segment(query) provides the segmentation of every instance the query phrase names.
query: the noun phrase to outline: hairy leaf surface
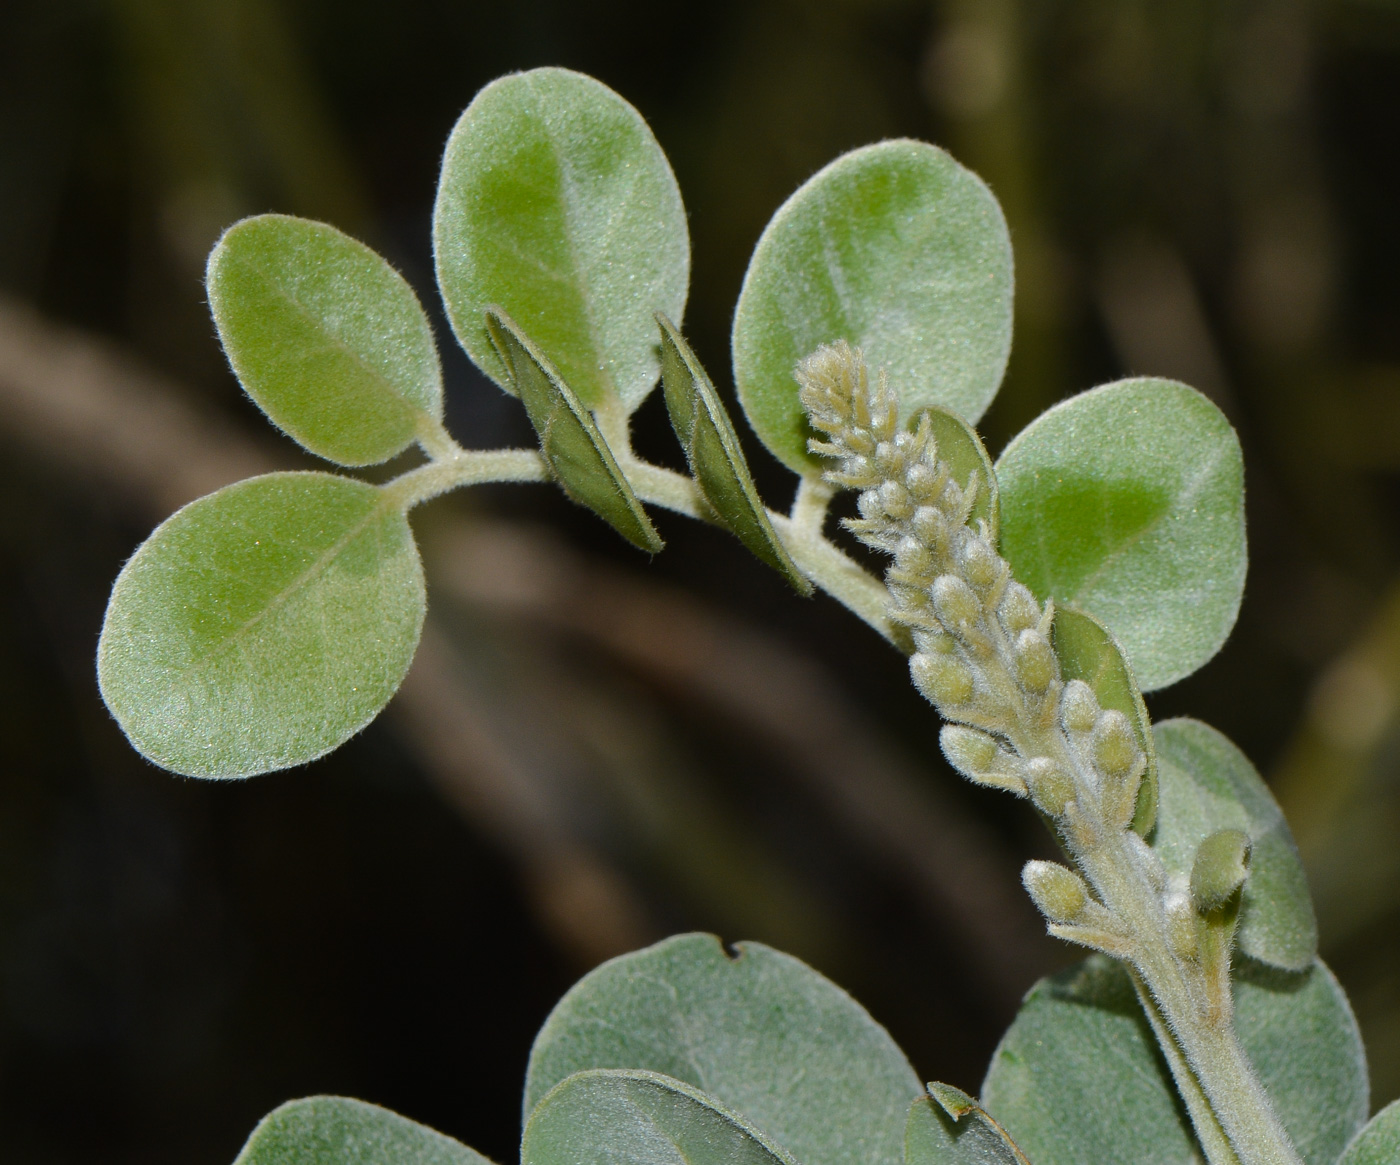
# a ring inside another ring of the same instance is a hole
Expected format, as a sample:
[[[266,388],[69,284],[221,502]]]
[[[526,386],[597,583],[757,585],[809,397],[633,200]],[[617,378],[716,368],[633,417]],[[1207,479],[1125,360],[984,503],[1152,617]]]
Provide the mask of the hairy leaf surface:
[[[1116,382],[1081,394],[1046,411],[1011,442],[997,463],[1002,513],[1001,550],[1020,580],[1041,597],[1072,604],[1101,619],[1123,646],[1143,692],[1165,687],[1198,669],[1216,653],[1233,627],[1240,605],[1247,562],[1241,450],[1231,424],[1206,397],[1175,381],[1140,378]]]
[[[1396,1165],[1400,1160],[1400,1100],[1391,1103],[1373,1118],[1350,1144],[1337,1165]]]
[[[977,493],[969,519],[974,527],[978,520],[986,522],[989,536],[994,546],[999,538],[1000,520],[999,489],[992,460],[976,430],[956,414],[945,409],[929,406],[926,410],[937,447],[937,457],[948,465],[954,479],[963,487],[968,485],[974,472],[977,476]]]
[[[928,1086],[934,1097],[917,1100],[911,1107],[906,1126],[905,1165],[1029,1165],[1027,1159],[1002,1128],[968,1095],[948,1085],[933,1083]]]
[[[488,1158],[453,1139],[391,1111],[369,1103],[337,1096],[319,1096],[287,1102],[262,1119],[233,1165],[491,1165]]]
[[[413,657],[424,616],[424,584],[417,550],[404,513],[379,488],[325,473],[274,473],[238,483],[187,505],[158,527],[125,566],[113,587],[97,655],[102,697],[138,751],[167,769],[197,777],[244,777],[307,762],[337,747],[372,720],[396,691]]]

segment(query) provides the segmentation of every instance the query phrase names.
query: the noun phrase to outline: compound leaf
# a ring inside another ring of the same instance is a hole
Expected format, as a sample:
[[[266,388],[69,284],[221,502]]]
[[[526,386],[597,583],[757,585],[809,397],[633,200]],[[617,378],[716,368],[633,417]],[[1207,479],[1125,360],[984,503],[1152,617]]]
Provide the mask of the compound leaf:
[[[660,552],[664,545],[588,410],[549,361],[507,315],[493,307],[486,312],[492,342],[497,346],[539,439],[542,454],[556,480],[572,500],[594,511],[632,543],[652,553]]]
[[[731,958],[713,935],[690,933],[607,962],[583,978],[560,1001],[536,1038],[526,1078],[525,1107],[527,1115],[561,1079],[588,1068],[635,1068],[660,1072],[698,1087],[751,1122],[805,1165],[899,1165],[904,1117],[911,1100],[923,1094],[919,1080],[888,1033],[846,993],[797,959],[757,943],[741,943]]]
[[[1130,1161],[1147,1165],[1186,1165],[1200,1160],[1190,1127],[1126,971],[1115,962],[1097,954],[1034,986],[994,1055],[983,1088],[983,1103],[1036,1165],[1074,1165],[1086,1161]],[[1303,973],[1289,973],[1247,962],[1238,966],[1234,983],[1235,1029],[1294,1144],[1308,1165],[1331,1165],[1364,1122],[1368,1108],[1368,1086],[1364,1054],[1356,1024],[1341,988],[1320,960]]]
[[[1041,597],[1075,605],[1099,618],[1121,642],[1143,692],[1165,687],[1198,669],[1218,651],[1234,624],[1240,604],[1246,567],[1242,457],[1238,440],[1226,417],[1208,399],[1181,383],[1139,377],[1103,386],[1061,403],[1040,416],[1008,445],[997,464],[1002,510],[1001,550],[1020,580]]]
[[[594,409],[615,398],[631,412],[655,386],[659,372],[652,312],[660,310],[679,321],[686,301],[691,257],[681,194],[666,158],[641,115],[615,92],[593,78],[561,68],[541,68],[500,78],[480,91],[456,124],[446,147],[434,214],[434,243],[438,280],[454,332],[474,362],[506,391],[513,391],[511,376],[492,346],[482,313],[495,303],[520,322],[583,402]]]
[[[662,337],[662,376],[664,397],[671,423],[684,449],[693,477],[716,515],[754,555],[781,573],[801,595],[812,594],[812,584],[801,574],[777,536],[757,491],[728,414],[704,369],[677,328],[661,313],[656,314]]]
[[[1291,971],[1308,968],[1317,952],[1317,929],[1305,872],[1285,818],[1265,783],[1244,754],[1224,735],[1200,721],[1181,717],[1154,726],[1160,770],[1160,811],[1153,844],[1170,874],[1189,875],[1197,848],[1206,837],[1226,828],[1243,830],[1253,844],[1249,872],[1244,886],[1237,937],[1238,948],[1248,956]]]
[[[975,423],[995,395],[1004,373],[1011,337],[1013,274],[1009,235],[998,203],[983,182],[935,145],[897,139],[844,154],[810,179],[782,205],[765,229],[749,264],[735,316],[732,341],[735,377],[742,406],[760,439],[778,459],[800,474],[819,474],[824,466],[806,447],[811,436],[793,375],[795,365],[822,344],[844,339],[861,348],[872,368],[885,367],[900,397],[904,421],[933,404]]]
[[[287,1102],[261,1120],[233,1165],[491,1165],[490,1160],[462,1143],[377,1105],[335,1096],[318,1096]]]
[[[1400,1100],[1391,1103],[1373,1118],[1349,1145],[1337,1165],[1396,1165],[1400,1160]]]
[[[102,696],[136,749],[165,768],[196,777],[244,777],[311,761],[343,743],[373,719],[396,691],[413,657],[424,616],[425,598],[420,560],[404,513],[384,491],[365,483],[325,473],[275,473],[239,482],[185,506],[157,528],[124,567],[114,585],[99,644],[98,670]]]
[[[326,224],[283,215],[267,214],[245,219],[228,229],[210,254],[206,278],[210,307],[229,362],[247,392],[273,422],[313,453],[350,467],[372,464],[392,458],[442,417],[441,372],[429,322],[409,284],[373,250]]]
[[[908,1115],[905,1138],[905,1165],[1029,1165],[1027,1159],[1006,1133],[972,1097],[949,1085],[931,1083],[928,1087],[932,1096],[915,1101]]]

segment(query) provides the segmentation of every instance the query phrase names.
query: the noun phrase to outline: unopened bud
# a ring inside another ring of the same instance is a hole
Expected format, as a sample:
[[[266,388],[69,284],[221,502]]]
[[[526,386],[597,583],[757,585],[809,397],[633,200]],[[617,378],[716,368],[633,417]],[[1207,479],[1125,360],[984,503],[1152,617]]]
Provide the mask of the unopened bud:
[[[1081,733],[1090,731],[1096,723],[1100,710],[1098,700],[1087,684],[1079,680],[1070,680],[1065,688],[1061,700],[1061,715],[1063,724],[1066,730]]]
[[[911,675],[916,688],[937,706],[957,706],[965,704],[972,698],[974,690],[974,678],[970,669],[954,656],[919,652],[910,658]]]
[[[937,469],[925,460],[921,459],[912,464],[905,472],[905,485],[915,500],[922,503],[933,499],[942,486]]]
[[[914,576],[926,576],[933,569],[933,556],[930,550],[916,538],[909,537],[901,540],[895,552],[895,565],[898,570]]]
[[[995,583],[1000,573],[1001,562],[996,553],[983,538],[972,536],[965,539],[961,552],[963,572],[968,582],[980,590],[985,590]]]
[[[1199,846],[1193,864],[1190,879],[1190,893],[1193,906],[1201,913],[1208,913],[1221,908],[1242,885],[1247,877],[1251,850],[1250,838],[1243,831],[1236,829],[1225,829],[1210,835]]]
[[[1023,884],[1036,905],[1051,923],[1066,925],[1074,923],[1084,910],[1088,900],[1087,888],[1079,876],[1064,866],[1051,862],[1033,860],[1026,863],[1022,876]]]
[[[940,742],[944,755],[952,766],[969,779],[978,780],[991,771],[1001,749],[994,737],[977,730],[957,725],[944,725],[940,733]]]
[[[1058,818],[1075,794],[1073,780],[1058,763],[1047,757],[1036,757],[1029,761],[1026,767],[1026,780],[1032,800],[1041,811],[1053,818]]]
[[[874,461],[877,468],[883,476],[889,477],[899,470],[903,459],[897,445],[893,442],[883,441],[876,446],[874,454]]]
[[[915,535],[936,551],[946,546],[950,531],[948,520],[940,510],[931,505],[920,505],[913,515],[912,525]]]
[[[1116,710],[1101,712],[1094,726],[1092,747],[1095,765],[1105,774],[1111,777],[1122,777],[1128,774],[1138,758],[1138,746],[1130,723],[1124,714]]]
[[[908,492],[898,480],[887,480],[879,488],[880,503],[886,514],[896,520],[901,520],[910,516],[914,510]]]
[[[981,614],[981,604],[971,587],[963,580],[954,575],[941,575],[933,584],[932,593],[937,613],[946,626],[953,628],[963,625],[975,623]]]
[[[1016,665],[1020,680],[1026,689],[1036,694],[1045,692],[1057,675],[1057,661],[1049,642],[1035,629],[1026,629],[1018,635],[1015,646]]]
[[[1004,628],[1013,635],[1027,629],[1035,627],[1041,615],[1041,611],[1030,591],[1020,583],[1012,582],[1007,588],[999,609],[999,617]]]

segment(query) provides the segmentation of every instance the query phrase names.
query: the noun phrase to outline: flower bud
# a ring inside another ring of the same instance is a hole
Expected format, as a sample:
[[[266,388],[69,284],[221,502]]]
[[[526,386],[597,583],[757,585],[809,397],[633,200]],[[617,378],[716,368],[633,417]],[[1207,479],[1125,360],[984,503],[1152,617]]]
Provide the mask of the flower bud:
[[[903,459],[897,445],[893,442],[883,441],[876,446],[874,454],[874,464],[882,476],[889,477],[899,470]]]
[[[1128,774],[1138,758],[1139,748],[1130,723],[1124,713],[1115,710],[1101,712],[1094,726],[1092,744],[1094,762],[1101,772],[1111,777],[1122,777]]]
[[[1037,757],[1030,760],[1026,766],[1026,780],[1033,803],[1043,812],[1053,818],[1058,818],[1075,794],[1073,780],[1058,763],[1047,757]]]
[[[1002,563],[996,553],[984,539],[974,536],[970,536],[965,539],[961,548],[961,557],[964,576],[975,588],[985,591],[997,581]]]
[[[1046,691],[1058,673],[1057,661],[1049,642],[1035,629],[1026,629],[1018,635],[1015,646],[1016,665],[1020,681],[1027,690],[1038,695]]]
[[[914,534],[926,544],[936,551],[946,546],[950,532],[948,520],[940,510],[930,505],[920,505],[913,515],[912,525]]]
[[[925,503],[935,498],[943,483],[935,466],[920,458],[905,471],[905,484],[910,493],[917,502]]]
[[[945,725],[940,732],[940,744],[946,758],[963,776],[977,783],[1012,792],[1023,797],[1027,791],[1023,776],[1024,766],[1018,757],[989,734],[960,725]]]
[[[908,492],[898,480],[887,480],[878,488],[880,503],[885,513],[895,520],[902,520],[912,515],[913,507]]]
[[[971,670],[953,655],[919,653],[911,656],[910,665],[911,675],[916,688],[937,706],[956,706],[965,704],[972,698],[974,691],[974,678]]]
[[[1097,720],[1100,709],[1097,699],[1087,684],[1079,680],[1070,680],[1065,688],[1061,700],[1061,716],[1063,725],[1067,731],[1081,733],[1090,731]]]
[[[935,580],[932,591],[936,612],[947,627],[954,628],[962,625],[975,623],[981,614],[981,605],[976,595],[966,582],[954,575],[945,574]]]
[[[1210,835],[1199,846],[1193,864],[1190,879],[1190,893],[1193,906],[1201,913],[1208,913],[1222,907],[1243,884],[1247,876],[1252,847],[1249,837],[1239,829],[1224,829]]]
[[[1020,583],[1012,582],[1007,588],[999,609],[999,617],[1004,628],[1013,635],[1027,629],[1035,627],[1041,615],[1041,609],[1028,589]]]
[[[1022,876],[1023,884],[1042,914],[1052,923],[1062,925],[1072,924],[1080,917],[1088,902],[1088,892],[1083,880],[1071,870],[1057,863],[1033,860],[1026,863]]]
[[[900,541],[895,553],[895,569],[913,576],[925,576],[933,570],[933,554],[918,538],[906,537]]]

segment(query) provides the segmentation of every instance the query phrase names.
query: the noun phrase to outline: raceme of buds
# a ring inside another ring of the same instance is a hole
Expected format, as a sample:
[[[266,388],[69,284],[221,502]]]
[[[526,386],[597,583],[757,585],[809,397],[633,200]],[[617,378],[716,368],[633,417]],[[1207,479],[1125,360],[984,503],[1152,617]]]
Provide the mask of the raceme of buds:
[[[1089,899],[1087,888],[1081,877],[1058,863],[1033,860],[1026,863],[1022,875],[1023,885],[1044,916],[1052,923],[1059,925],[1070,925],[1078,921],[1085,912]]]

